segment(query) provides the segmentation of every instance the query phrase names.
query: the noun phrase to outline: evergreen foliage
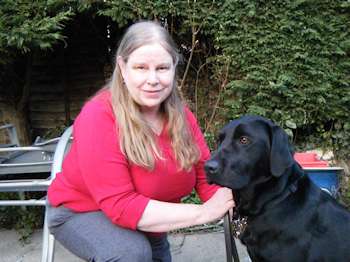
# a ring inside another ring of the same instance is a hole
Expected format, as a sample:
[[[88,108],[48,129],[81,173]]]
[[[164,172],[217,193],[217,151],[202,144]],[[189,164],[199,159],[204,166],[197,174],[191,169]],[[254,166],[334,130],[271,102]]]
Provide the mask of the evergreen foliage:
[[[2,0],[0,7],[0,64],[8,62],[11,53],[20,52],[25,53],[33,50],[37,48],[43,50],[52,48],[53,44],[60,40],[63,41],[65,37],[60,33],[64,27],[64,23],[69,20],[73,13],[69,6],[64,6],[64,1],[20,1]]]
[[[350,51],[349,47],[350,39],[350,13],[349,2],[341,1],[294,1],[240,1],[225,1],[213,22],[215,47],[222,50],[222,56],[231,57],[231,78],[226,93],[229,98],[225,99],[226,116],[233,119],[244,113],[257,114],[271,118],[292,134],[293,130],[295,142],[299,143],[307,141],[313,147],[320,145],[333,148],[339,156],[349,159],[350,133],[350,68],[349,59]],[[223,21],[221,17],[230,17]]]

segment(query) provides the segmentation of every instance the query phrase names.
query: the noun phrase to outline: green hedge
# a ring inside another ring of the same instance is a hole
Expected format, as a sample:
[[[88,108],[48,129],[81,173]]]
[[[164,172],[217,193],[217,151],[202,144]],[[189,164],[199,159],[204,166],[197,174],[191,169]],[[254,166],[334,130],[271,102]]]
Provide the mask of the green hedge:
[[[277,122],[288,131],[294,134],[294,139],[297,144],[312,147],[332,147],[339,157],[349,159],[350,133],[350,58],[350,3],[345,1],[294,1],[240,1],[226,1],[218,13],[217,17],[213,19],[215,43],[216,47],[222,50],[222,55],[231,58],[231,80],[228,85],[226,93],[229,98],[225,99],[226,119],[234,118],[244,113],[258,114],[269,117]]]
[[[349,159],[350,127],[349,115],[350,103],[350,2],[341,0],[284,0],[264,1],[260,0],[196,1],[181,0],[175,1],[168,0],[142,1],[133,0],[125,1],[112,0],[106,1],[64,1],[60,0],[28,2],[5,0],[0,7],[0,53],[5,57],[13,57],[17,51],[27,52],[37,49],[53,48],[58,41],[64,41],[63,29],[67,23],[74,22],[74,16],[83,13],[93,16],[102,16],[111,20],[111,24],[121,28],[139,19],[155,19],[165,24],[180,46],[185,59],[182,72],[187,71],[183,87],[183,91],[191,101],[195,103],[196,111],[207,131],[213,133],[225,122],[246,113],[263,115],[275,121],[292,134],[297,145],[304,149],[311,147],[322,147],[334,149],[339,158]],[[224,84],[224,88],[212,88],[219,87]],[[209,138],[214,136],[208,132]],[[217,101],[219,95],[221,100]]]

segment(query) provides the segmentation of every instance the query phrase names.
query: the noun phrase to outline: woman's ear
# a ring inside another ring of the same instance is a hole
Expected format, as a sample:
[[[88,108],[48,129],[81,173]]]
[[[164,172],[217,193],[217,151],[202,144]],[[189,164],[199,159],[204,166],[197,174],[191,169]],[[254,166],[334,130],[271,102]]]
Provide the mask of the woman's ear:
[[[117,63],[120,69],[120,71],[122,75],[123,78],[125,78],[125,74],[126,64],[124,60],[121,56],[118,56],[116,60]]]

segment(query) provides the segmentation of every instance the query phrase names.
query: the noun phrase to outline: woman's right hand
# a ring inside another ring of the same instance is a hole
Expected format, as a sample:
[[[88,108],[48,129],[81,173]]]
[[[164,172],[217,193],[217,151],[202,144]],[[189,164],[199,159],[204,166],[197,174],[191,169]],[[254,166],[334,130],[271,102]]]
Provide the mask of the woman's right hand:
[[[235,203],[233,199],[232,190],[228,188],[224,187],[218,189],[214,195],[206,202],[201,206],[201,223],[206,223],[214,221],[223,217],[227,212],[228,211],[234,207],[235,207]]]

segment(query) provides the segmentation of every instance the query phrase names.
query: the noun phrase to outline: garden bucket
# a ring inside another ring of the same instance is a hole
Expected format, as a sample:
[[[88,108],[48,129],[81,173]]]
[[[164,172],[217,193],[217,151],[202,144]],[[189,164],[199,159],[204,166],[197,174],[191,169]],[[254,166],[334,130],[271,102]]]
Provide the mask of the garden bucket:
[[[295,153],[294,157],[297,162],[301,165],[303,169],[312,181],[323,190],[330,194],[335,198],[339,189],[339,178],[340,174],[343,169],[339,167],[330,167],[327,161],[319,160],[316,153]]]

